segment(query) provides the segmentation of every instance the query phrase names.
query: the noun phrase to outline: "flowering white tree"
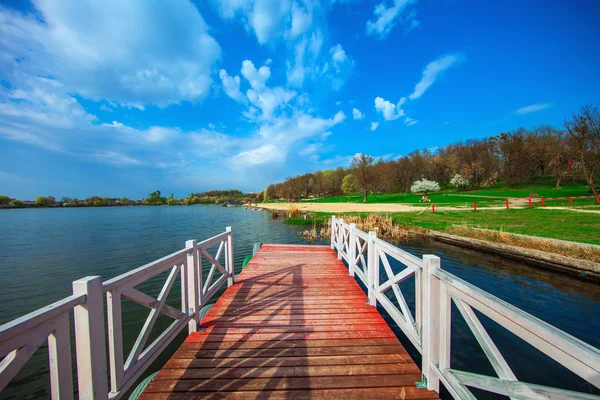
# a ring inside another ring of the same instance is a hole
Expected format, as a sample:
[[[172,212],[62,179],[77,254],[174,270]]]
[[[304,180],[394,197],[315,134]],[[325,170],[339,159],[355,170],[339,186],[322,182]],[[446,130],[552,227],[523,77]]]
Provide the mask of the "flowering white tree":
[[[463,189],[470,185],[470,179],[466,178],[459,174],[455,174],[453,178],[451,179],[450,184],[460,189]]]
[[[434,181],[425,178],[415,181],[412,185],[410,189],[412,193],[422,193],[427,194],[427,193],[440,191],[440,187],[438,183]]]

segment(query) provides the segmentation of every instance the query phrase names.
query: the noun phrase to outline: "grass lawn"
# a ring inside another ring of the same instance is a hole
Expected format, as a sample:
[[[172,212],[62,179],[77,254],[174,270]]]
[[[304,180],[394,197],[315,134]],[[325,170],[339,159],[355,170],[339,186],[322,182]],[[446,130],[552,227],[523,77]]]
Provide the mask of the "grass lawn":
[[[545,198],[558,197],[590,196],[588,187],[581,184],[574,184],[570,183],[565,185],[560,189],[554,189],[554,185],[537,184],[539,185],[522,185],[509,188],[506,187],[468,191],[445,190],[432,194],[428,196],[432,202],[438,205],[451,205],[458,206],[467,204],[467,207],[472,207],[472,202],[477,202],[484,206],[483,202],[492,205],[496,205],[501,204],[501,200],[508,198],[525,197],[533,193]],[[369,195],[368,199],[368,203],[386,203],[419,204],[422,195],[399,193],[395,194]],[[360,195],[355,195],[349,196],[346,195],[342,196],[332,196],[316,200],[310,200],[310,202],[330,203],[339,202],[362,202],[364,196]],[[489,200],[498,200],[498,202],[492,202]],[[589,199],[586,204],[590,202]]]
[[[545,210],[537,208],[527,209],[491,210],[479,212],[471,212],[463,211],[425,212],[419,215],[415,213],[390,213],[395,223],[426,228],[441,231],[452,225],[465,225],[508,232],[587,243],[600,244],[600,214],[575,212],[564,210]],[[318,217],[329,217],[328,213],[318,213]]]

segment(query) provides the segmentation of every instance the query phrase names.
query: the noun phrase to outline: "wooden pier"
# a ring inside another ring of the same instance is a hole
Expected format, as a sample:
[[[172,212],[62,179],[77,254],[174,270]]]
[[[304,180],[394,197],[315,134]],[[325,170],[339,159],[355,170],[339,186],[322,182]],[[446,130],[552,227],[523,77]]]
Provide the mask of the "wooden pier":
[[[421,380],[421,372],[375,307],[369,305],[367,297],[330,246],[263,245],[236,281],[235,285],[228,288],[201,322],[202,331],[192,333],[147,387],[139,399],[233,398],[238,399],[261,398],[322,398],[339,399],[346,398],[437,399],[437,393],[416,387],[415,382]]]

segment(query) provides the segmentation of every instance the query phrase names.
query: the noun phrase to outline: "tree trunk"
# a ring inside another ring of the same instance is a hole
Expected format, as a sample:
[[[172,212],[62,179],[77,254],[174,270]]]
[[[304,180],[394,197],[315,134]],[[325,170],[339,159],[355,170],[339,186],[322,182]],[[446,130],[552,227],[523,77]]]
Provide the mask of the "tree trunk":
[[[367,190],[364,190],[364,198],[363,202],[367,203],[365,202],[367,202],[368,192]]]
[[[562,176],[557,176],[556,179],[556,184],[555,188],[557,189],[561,187],[560,186]]]
[[[588,182],[589,188],[590,188],[592,193],[594,197],[598,195],[594,186],[594,176],[592,175],[590,175]]]

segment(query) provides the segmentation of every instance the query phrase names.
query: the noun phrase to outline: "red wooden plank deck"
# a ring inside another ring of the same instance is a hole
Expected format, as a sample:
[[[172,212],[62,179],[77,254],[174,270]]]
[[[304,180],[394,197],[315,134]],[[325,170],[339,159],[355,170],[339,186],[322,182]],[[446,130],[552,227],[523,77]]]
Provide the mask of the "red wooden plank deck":
[[[367,297],[332,250],[328,246],[263,245],[236,281],[222,296],[200,324],[205,330],[189,336],[146,389],[141,400],[207,398],[248,399],[252,398],[295,399],[314,398],[345,399],[437,399],[437,393],[414,387],[421,378],[420,371],[375,308],[366,304]]]

